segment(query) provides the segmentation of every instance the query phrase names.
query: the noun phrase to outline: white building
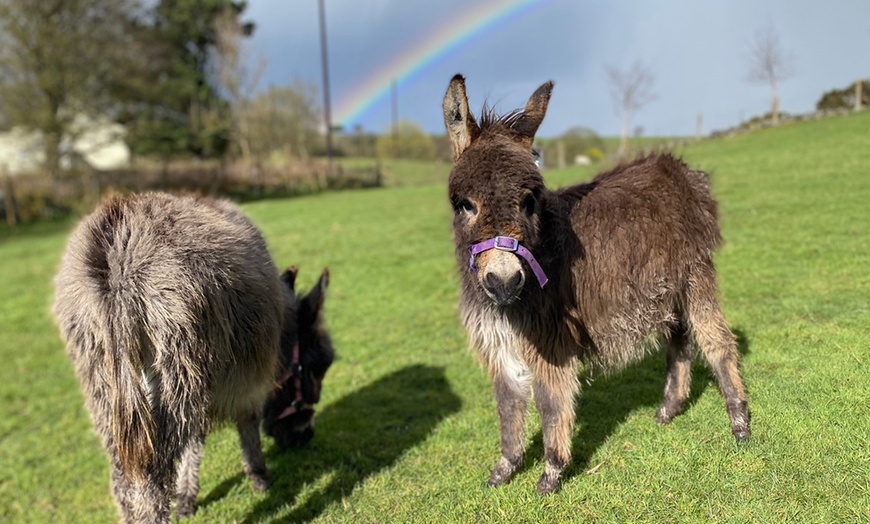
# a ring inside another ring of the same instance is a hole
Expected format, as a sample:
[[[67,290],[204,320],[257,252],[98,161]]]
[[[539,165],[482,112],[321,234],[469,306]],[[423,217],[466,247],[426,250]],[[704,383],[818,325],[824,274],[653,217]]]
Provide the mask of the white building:
[[[131,159],[131,152],[123,139],[126,133],[124,126],[108,121],[95,122],[83,116],[78,116],[74,122],[72,127],[77,137],[71,144],[69,139],[64,139],[61,144],[61,167],[68,170],[73,162],[73,157],[80,159],[95,170],[108,170],[129,167]],[[43,166],[45,159],[42,134],[37,131],[28,131],[17,127],[8,132],[0,133],[0,174],[5,173],[12,175],[37,171]]]

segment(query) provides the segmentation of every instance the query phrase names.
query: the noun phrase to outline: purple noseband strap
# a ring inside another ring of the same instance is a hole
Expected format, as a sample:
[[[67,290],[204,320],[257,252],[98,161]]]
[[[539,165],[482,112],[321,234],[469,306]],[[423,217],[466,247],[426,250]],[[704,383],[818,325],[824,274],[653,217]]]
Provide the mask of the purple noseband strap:
[[[518,240],[511,237],[503,236],[497,236],[495,237],[473,245],[468,248],[470,253],[469,265],[473,271],[477,271],[474,262],[477,254],[493,249],[511,252],[522,258],[528,263],[538,280],[540,286],[542,289],[549,280],[531,252],[523,246],[519,244]]]

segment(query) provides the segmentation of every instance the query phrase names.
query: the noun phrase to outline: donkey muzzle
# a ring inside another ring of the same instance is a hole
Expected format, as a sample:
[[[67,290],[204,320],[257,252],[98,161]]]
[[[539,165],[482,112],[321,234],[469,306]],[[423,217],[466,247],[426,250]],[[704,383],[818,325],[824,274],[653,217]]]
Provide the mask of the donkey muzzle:
[[[508,305],[512,303],[518,298],[525,283],[525,272],[518,258],[509,253],[496,251],[489,255],[489,260],[480,278],[481,285],[493,301],[500,305]]]
[[[475,257],[480,254],[491,250],[495,250],[490,256],[483,274],[479,278],[486,293],[499,305],[508,305],[516,300],[525,282],[525,273],[520,259],[524,260],[532,270],[541,288],[546,285],[548,278],[532,253],[512,237],[498,236],[469,246],[469,266],[472,271],[477,272]]]

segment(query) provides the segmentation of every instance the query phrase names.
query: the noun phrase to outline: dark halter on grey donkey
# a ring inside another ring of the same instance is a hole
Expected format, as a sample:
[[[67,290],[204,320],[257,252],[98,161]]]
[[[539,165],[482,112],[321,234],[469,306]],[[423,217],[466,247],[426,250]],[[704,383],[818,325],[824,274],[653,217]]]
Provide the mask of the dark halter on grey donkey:
[[[288,368],[280,378],[280,387],[283,388],[290,383],[290,379],[293,379],[292,384],[293,384],[295,397],[291,404],[284,409],[275,420],[280,420],[304,409],[313,409],[313,404],[304,402],[302,386],[302,377],[303,369],[300,360],[300,353],[299,344],[298,342],[293,346],[292,361]]]

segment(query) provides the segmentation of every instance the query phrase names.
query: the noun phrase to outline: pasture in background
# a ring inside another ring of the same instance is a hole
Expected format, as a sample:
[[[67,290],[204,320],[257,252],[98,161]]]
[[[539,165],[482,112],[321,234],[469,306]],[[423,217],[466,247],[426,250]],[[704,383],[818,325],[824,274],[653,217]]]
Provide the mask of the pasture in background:
[[[326,378],[315,438],[305,449],[282,454],[266,439],[267,460],[276,482],[266,494],[253,494],[240,468],[235,431],[226,427],[209,437],[202,466],[199,511],[189,522],[269,521],[378,522],[860,522],[870,520],[870,406],[867,401],[870,358],[870,206],[870,112],[764,130],[739,137],[705,141],[679,151],[693,168],[710,171],[725,242],[716,259],[725,314],[740,343],[753,420],[752,442],[735,446],[715,382],[703,364],[696,365],[688,409],[667,428],[652,421],[664,387],[665,357],[651,357],[621,372],[583,383],[573,441],[574,463],[565,475],[561,494],[543,498],[534,493],[543,454],[537,416],[528,417],[526,463],[510,484],[494,490],[485,486],[492,458],[498,454],[498,422],[489,380],[466,347],[456,310],[457,280],[445,183],[447,168],[417,166],[416,182],[363,192],[328,192],[292,199],[259,201],[243,207],[265,235],[278,265],[299,264],[301,287],[311,286],[321,266],[329,266],[332,276],[327,314],[338,357]],[[0,239],[0,319],[0,520],[15,522],[114,522],[117,514],[108,489],[108,465],[85,411],[75,378],[49,314],[54,275],[72,220],[40,223],[2,232]],[[568,168],[545,173],[552,188],[591,178],[595,168]]]

